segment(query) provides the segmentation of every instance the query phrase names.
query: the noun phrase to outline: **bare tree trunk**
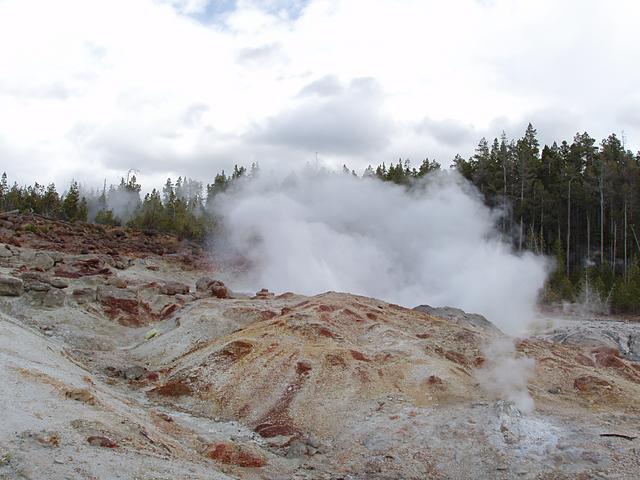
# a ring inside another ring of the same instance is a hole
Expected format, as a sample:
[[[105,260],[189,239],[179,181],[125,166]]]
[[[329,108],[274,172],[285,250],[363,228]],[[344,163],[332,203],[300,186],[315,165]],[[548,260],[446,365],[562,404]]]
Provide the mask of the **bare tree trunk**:
[[[614,276],[615,276],[616,270],[616,250],[617,230],[617,226],[615,221],[614,220],[613,227],[613,237],[612,258],[612,267]]]
[[[566,250],[566,275],[569,276],[570,254],[570,238],[571,226],[570,222],[571,208],[571,183],[574,178],[570,178],[568,185],[568,191],[567,214],[567,232],[566,241],[567,245]]]
[[[627,250],[627,200],[625,197],[624,208],[624,280],[626,285],[627,279],[627,267],[628,265]]]
[[[590,218],[588,214],[587,214],[586,218],[587,224],[587,260],[590,260],[590,252],[591,254],[590,245]]]
[[[599,179],[600,201],[600,253],[601,269],[604,264],[604,194],[603,190],[604,184],[603,172],[602,171]]]

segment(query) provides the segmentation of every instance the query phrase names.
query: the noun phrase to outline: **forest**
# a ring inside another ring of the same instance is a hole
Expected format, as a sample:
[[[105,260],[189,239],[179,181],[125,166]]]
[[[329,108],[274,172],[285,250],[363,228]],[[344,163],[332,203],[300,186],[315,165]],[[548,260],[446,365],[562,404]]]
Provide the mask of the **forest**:
[[[586,133],[576,134],[572,140],[541,147],[534,127],[530,123],[520,139],[510,139],[504,134],[490,142],[483,137],[469,159],[457,154],[450,165],[476,187],[487,206],[500,211],[498,228],[516,252],[529,251],[555,258],[555,268],[542,295],[542,302],[576,301],[582,295],[593,292],[616,313],[640,313],[640,224],[640,196],[637,189],[640,179],[640,155],[625,148],[624,141],[612,134],[599,143]],[[59,193],[54,184],[25,186],[10,184],[5,172],[0,182],[0,210],[7,211],[18,209],[69,221],[89,221],[109,225],[124,225],[133,228],[174,233],[181,237],[203,241],[210,233],[215,235],[216,219],[209,208],[217,195],[241,178],[256,175],[259,165],[253,164],[248,168],[235,166],[231,173],[220,172],[207,184],[185,177],[167,181],[161,190],[154,189],[143,196],[135,175],[128,175],[116,185],[105,185],[99,190],[87,190],[73,180],[64,193]],[[361,176],[412,187],[418,180],[431,172],[441,170],[441,164],[427,158],[416,167],[408,159],[366,168]],[[343,173],[359,176],[345,165]]]

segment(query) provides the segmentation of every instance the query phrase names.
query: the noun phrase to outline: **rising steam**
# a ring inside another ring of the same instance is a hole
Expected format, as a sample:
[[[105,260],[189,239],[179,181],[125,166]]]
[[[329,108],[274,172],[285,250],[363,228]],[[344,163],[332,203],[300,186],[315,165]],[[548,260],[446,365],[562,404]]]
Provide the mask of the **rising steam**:
[[[245,181],[217,199],[216,209],[226,229],[225,242],[248,260],[249,269],[234,280],[236,289],[249,290],[266,287],[275,292],[291,291],[307,294],[315,294],[330,290],[361,294],[410,307],[425,303],[436,306],[454,306],[486,316],[508,333],[519,331],[532,319],[538,293],[546,278],[546,260],[529,253],[515,255],[499,237],[495,228],[496,215],[484,206],[476,191],[456,174],[450,172],[431,176],[411,190],[372,178],[360,178],[343,174],[292,175],[281,181],[265,175]]]

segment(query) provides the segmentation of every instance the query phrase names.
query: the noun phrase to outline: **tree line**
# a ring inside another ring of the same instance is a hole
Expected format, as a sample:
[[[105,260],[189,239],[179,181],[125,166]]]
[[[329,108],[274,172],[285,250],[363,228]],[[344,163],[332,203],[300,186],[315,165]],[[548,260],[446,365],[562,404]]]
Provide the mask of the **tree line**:
[[[521,251],[525,249],[555,257],[556,266],[545,291],[546,300],[573,300],[587,289],[594,291],[618,312],[640,312],[640,273],[638,262],[640,251],[640,195],[638,189],[640,182],[640,152],[633,154],[614,133],[598,143],[586,133],[577,133],[572,140],[540,147],[535,129],[530,123],[521,139],[509,140],[504,134],[490,144],[485,138],[481,139],[473,155],[468,160],[456,155],[452,165],[481,192],[487,205],[504,210],[500,226],[503,233],[513,239],[515,249]]]
[[[486,205],[501,212],[498,228],[519,253],[526,250],[555,257],[555,267],[543,295],[546,302],[573,301],[587,289],[609,302],[615,311],[640,313],[640,192],[640,152],[633,154],[614,133],[599,143],[586,133],[576,134],[572,140],[541,147],[535,130],[530,123],[520,139],[510,139],[504,134],[490,142],[482,137],[473,155],[466,159],[456,154],[451,167],[476,186]],[[135,175],[123,177],[118,185],[104,185],[101,190],[85,190],[73,180],[64,194],[58,193],[54,184],[29,186],[9,185],[5,172],[0,182],[0,209],[29,211],[69,221],[85,221],[172,233],[191,239],[202,240],[215,229],[216,220],[210,208],[216,196],[239,179],[256,175],[260,167],[253,163],[249,169],[236,165],[231,173],[219,172],[208,185],[186,177],[167,181],[161,190],[154,189],[143,196]],[[361,176],[410,187],[419,179],[442,168],[439,163],[427,158],[416,168],[407,160],[367,167]],[[357,173],[344,165],[343,172],[358,177]]]

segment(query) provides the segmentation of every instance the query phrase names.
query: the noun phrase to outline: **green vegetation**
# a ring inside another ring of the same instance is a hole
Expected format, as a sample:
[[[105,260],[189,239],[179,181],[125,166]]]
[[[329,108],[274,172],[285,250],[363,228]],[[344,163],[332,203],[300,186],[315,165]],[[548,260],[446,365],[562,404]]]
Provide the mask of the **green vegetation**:
[[[627,150],[614,133],[598,144],[587,133],[577,134],[571,143],[565,141],[540,148],[536,131],[530,123],[523,137],[515,141],[509,141],[504,134],[490,145],[485,138],[480,141],[474,155],[467,160],[457,156],[453,166],[480,190],[488,206],[504,209],[500,227],[503,233],[514,240],[514,248],[519,251],[526,249],[552,256],[556,259],[555,271],[550,278],[544,295],[547,300],[576,300],[586,285],[604,299],[609,299],[614,312],[639,312],[637,274],[640,249],[637,224],[640,220],[640,155]]]
[[[491,142],[481,139],[473,155],[468,160],[456,154],[451,167],[476,186],[488,207],[501,210],[498,228],[506,238],[511,239],[515,251],[528,250],[555,258],[555,266],[543,293],[543,300],[550,302],[565,300],[574,301],[592,294],[609,301],[614,311],[640,313],[639,221],[640,217],[640,155],[628,151],[616,135],[610,135],[599,144],[586,133],[577,134],[570,143],[565,141],[540,148],[536,130],[530,124],[521,139],[509,140],[505,134]],[[0,210],[20,209],[70,221],[92,221],[106,225],[122,225],[150,231],[170,232],[182,237],[201,240],[215,228],[216,222],[210,208],[216,196],[226,190],[239,178],[256,176],[259,167],[255,164],[248,169],[236,165],[230,176],[220,171],[207,186],[196,180],[180,177],[174,182],[169,178],[160,192],[155,189],[141,197],[141,187],[134,176],[122,178],[118,185],[104,186],[101,192],[85,191],[74,180],[64,194],[58,195],[55,185],[9,186],[5,173],[0,182]],[[408,187],[426,175],[441,168],[439,163],[426,159],[415,169],[409,160],[367,167],[362,178],[376,178]],[[358,176],[345,165],[344,174]]]

